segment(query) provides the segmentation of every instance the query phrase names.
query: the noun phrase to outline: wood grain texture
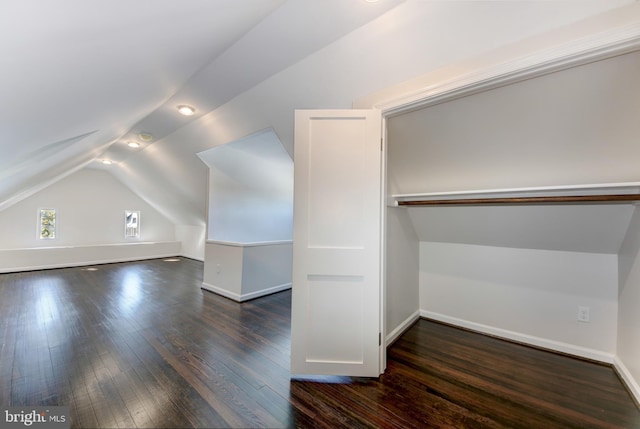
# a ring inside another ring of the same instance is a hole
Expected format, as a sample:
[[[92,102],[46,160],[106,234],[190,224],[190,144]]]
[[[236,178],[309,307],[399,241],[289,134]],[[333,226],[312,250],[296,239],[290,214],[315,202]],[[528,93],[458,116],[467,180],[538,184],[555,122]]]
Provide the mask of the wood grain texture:
[[[72,427],[178,427],[427,428],[640,428],[640,413],[611,367],[561,356],[421,319],[388,350],[388,370],[377,380],[332,376],[310,380],[289,380],[290,292],[283,292],[240,304],[201,289],[203,263],[183,258],[178,263],[159,260],[97,266],[97,271],[75,268],[0,275],[0,406],[70,405]]]
[[[427,200],[420,200],[398,201],[398,206],[423,206],[446,205],[481,205],[514,204],[558,204],[581,203],[603,203],[630,202],[640,200],[640,194],[621,194],[617,195],[591,195],[569,196],[548,196],[526,197],[502,197],[480,198],[437,199]]]

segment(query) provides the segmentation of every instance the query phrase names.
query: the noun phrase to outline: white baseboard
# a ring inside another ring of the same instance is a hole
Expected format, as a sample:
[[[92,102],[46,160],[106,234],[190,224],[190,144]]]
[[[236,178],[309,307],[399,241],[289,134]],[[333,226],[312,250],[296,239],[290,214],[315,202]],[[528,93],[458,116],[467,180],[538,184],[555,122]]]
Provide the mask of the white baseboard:
[[[257,298],[275,293],[286,290],[291,289],[293,283],[287,283],[280,285],[278,285],[257,291],[241,295],[241,302]]]
[[[0,273],[31,271],[60,268],[65,268],[105,264],[151,259],[174,257],[180,253],[180,242],[138,242],[136,243],[125,243],[98,245],[61,246],[51,247],[0,250]]]
[[[418,310],[411,315],[401,323],[391,332],[385,337],[385,346],[388,347],[394,342],[407,330],[419,319],[421,315],[420,310]]]
[[[241,303],[241,295],[219,287],[203,282],[201,288],[206,290],[217,294]]]
[[[293,283],[288,283],[267,288],[244,294],[240,294],[203,282],[201,288],[220,295],[238,302],[242,302],[290,289],[291,289]]]
[[[613,366],[619,376],[623,381],[629,391],[635,400],[636,404],[640,406],[640,385],[628,369],[620,359],[619,359],[617,355],[614,359]]]
[[[139,261],[146,260],[166,258],[176,257],[175,252],[170,254],[161,254],[123,258],[114,258],[99,260],[75,262],[69,262],[53,264],[28,266],[24,267],[4,269],[0,269],[0,273],[24,272],[44,270],[51,269],[70,268],[90,266],[108,264]]]
[[[424,310],[420,310],[420,316],[426,318],[461,327],[482,333],[538,347],[563,353],[609,364],[613,364],[615,356],[612,354],[557,341],[547,339],[489,326]]]
[[[191,256],[183,254],[180,254],[179,257],[184,257],[182,258],[190,259],[196,261],[202,262],[204,263],[205,261],[203,257],[199,257]]]

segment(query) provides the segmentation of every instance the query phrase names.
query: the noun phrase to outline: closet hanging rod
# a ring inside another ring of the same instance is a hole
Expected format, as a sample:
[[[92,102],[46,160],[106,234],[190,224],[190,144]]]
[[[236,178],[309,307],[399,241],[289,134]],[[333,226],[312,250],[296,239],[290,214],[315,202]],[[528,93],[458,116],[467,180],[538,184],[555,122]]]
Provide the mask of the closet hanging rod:
[[[582,203],[597,202],[606,203],[636,201],[640,200],[640,194],[619,194],[615,195],[609,194],[603,195],[585,195],[563,196],[545,196],[523,197],[500,197],[478,198],[441,199],[425,200],[417,200],[397,201],[397,206],[419,206],[442,205],[476,205],[499,204],[541,204],[564,203]]]

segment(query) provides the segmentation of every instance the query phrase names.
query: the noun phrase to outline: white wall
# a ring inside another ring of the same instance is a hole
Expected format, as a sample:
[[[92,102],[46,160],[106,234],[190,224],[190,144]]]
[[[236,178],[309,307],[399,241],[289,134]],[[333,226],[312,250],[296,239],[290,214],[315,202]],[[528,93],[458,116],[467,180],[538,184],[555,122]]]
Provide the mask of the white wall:
[[[634,52],[471,95],[391,118],[387,124],[393,144],[389,153],[392,193],[412,193],[580,184],[630,182],[638,180],[636,160],[640,155],[640,145],[636,144],[640,131],[640,99],[637,92],[629,89],[637,85],[637,77],[640,73],[640,52]]]
[[[241,243],[219,242],[207,241],[206,248],[204,272],[202,288],[216,293],[239,302],[244,301],[291,288],[292,266],[292,242],[280,242],[245,244]]]
[[[0,250],[3,254],[0,269],[4,272],[19,269],[33,269],[106,262],[176,255],[180,253],[180,244],[176,242],[175,226],[163,216],[106,172],[92,169],[83,169],[18,203],[0,212]],[[39,208],[56,208],[56,239],[39,240]],[[133,239],[124,237],[124,210],[140,210],[140,238]],[[155,245],[134,245],[149,242],[158,243]],[[118,251],[117,245],[127,245]]]
[[[386,288],[386,334],[387,345],[394,340],[419,317],[419,242],[407,209],[388,207],[386,223],[386,276],[385,280]]]
[[[244,299],[252,298],[279,291],[291,288],[292,276],[292,264],[293,258],[291,242],[284,242],[269,245],[249,246],[245,246],[244,250],[243,265],[243,288],[242,293]]]
[[[205,249],[205,261],[203,279],[203,288],[216,292],[228,297],[233,298],[242,296],[242,275],[243,253],[243,246],[239,244],[221,243],[207,242]]]
[[[206,225],[200,225],[196,226],[192,225],[176,225],[175,228],[176,240],[181,243],[181,255],[192,259],[204,261],[206,237]]]
[[[513,339],[611,363],[616,350],[616,339],[618,288],[617,255],[493,247],[461,244],[421,242],[420,247],[420,306],[424,315]],[[578,306],[590,307],[591,323],[577,322]]]
[[[199,157],[209,168],[208,222],[207,226],[208,234],[206,246],[203,288],[238,301],[243,301],[291,287],[292,260],[293,194],[293,162],[273,131],[268,129],[227,144],[218,146],[199,153]]]
[[[242,139],[201,152],[197,155],[209,166],[208,229],[208,240],[247,243],[280,241],[292,239],[293,218],[293,161],[272,130],[265,130]]]
[[[640,404],[640,210],[636,207],[624,242],[621,247],[619,255],[619,293],[617,355],[617,367],[634,394],[636,399]]]
[[[58,182],[0,213],[0,248],[5,249],[41,247],[128,243],[139,241],[175,241],[175,226],[163,216],[106,172],[92,169],[83,169]],[[38,208],[55,208],[57,216],[56,238],[52,240],[39,240],[38,235]],[[125,210],[140,210],[140,239],[124,239],[124,216]]]

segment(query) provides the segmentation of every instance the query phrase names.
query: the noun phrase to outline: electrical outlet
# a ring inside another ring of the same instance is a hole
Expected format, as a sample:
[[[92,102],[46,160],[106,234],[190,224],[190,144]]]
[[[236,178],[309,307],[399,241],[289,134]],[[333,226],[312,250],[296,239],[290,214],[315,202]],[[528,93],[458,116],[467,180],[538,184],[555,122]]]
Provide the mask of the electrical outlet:
[[[221,266],[222,265],[218,264],[216,266],[216,273],[219,274],[221,273]]]
[[[589,307],[579,306],[578,309],[578,315],[577,320],[583,322],[590,322],[590,309]]]

